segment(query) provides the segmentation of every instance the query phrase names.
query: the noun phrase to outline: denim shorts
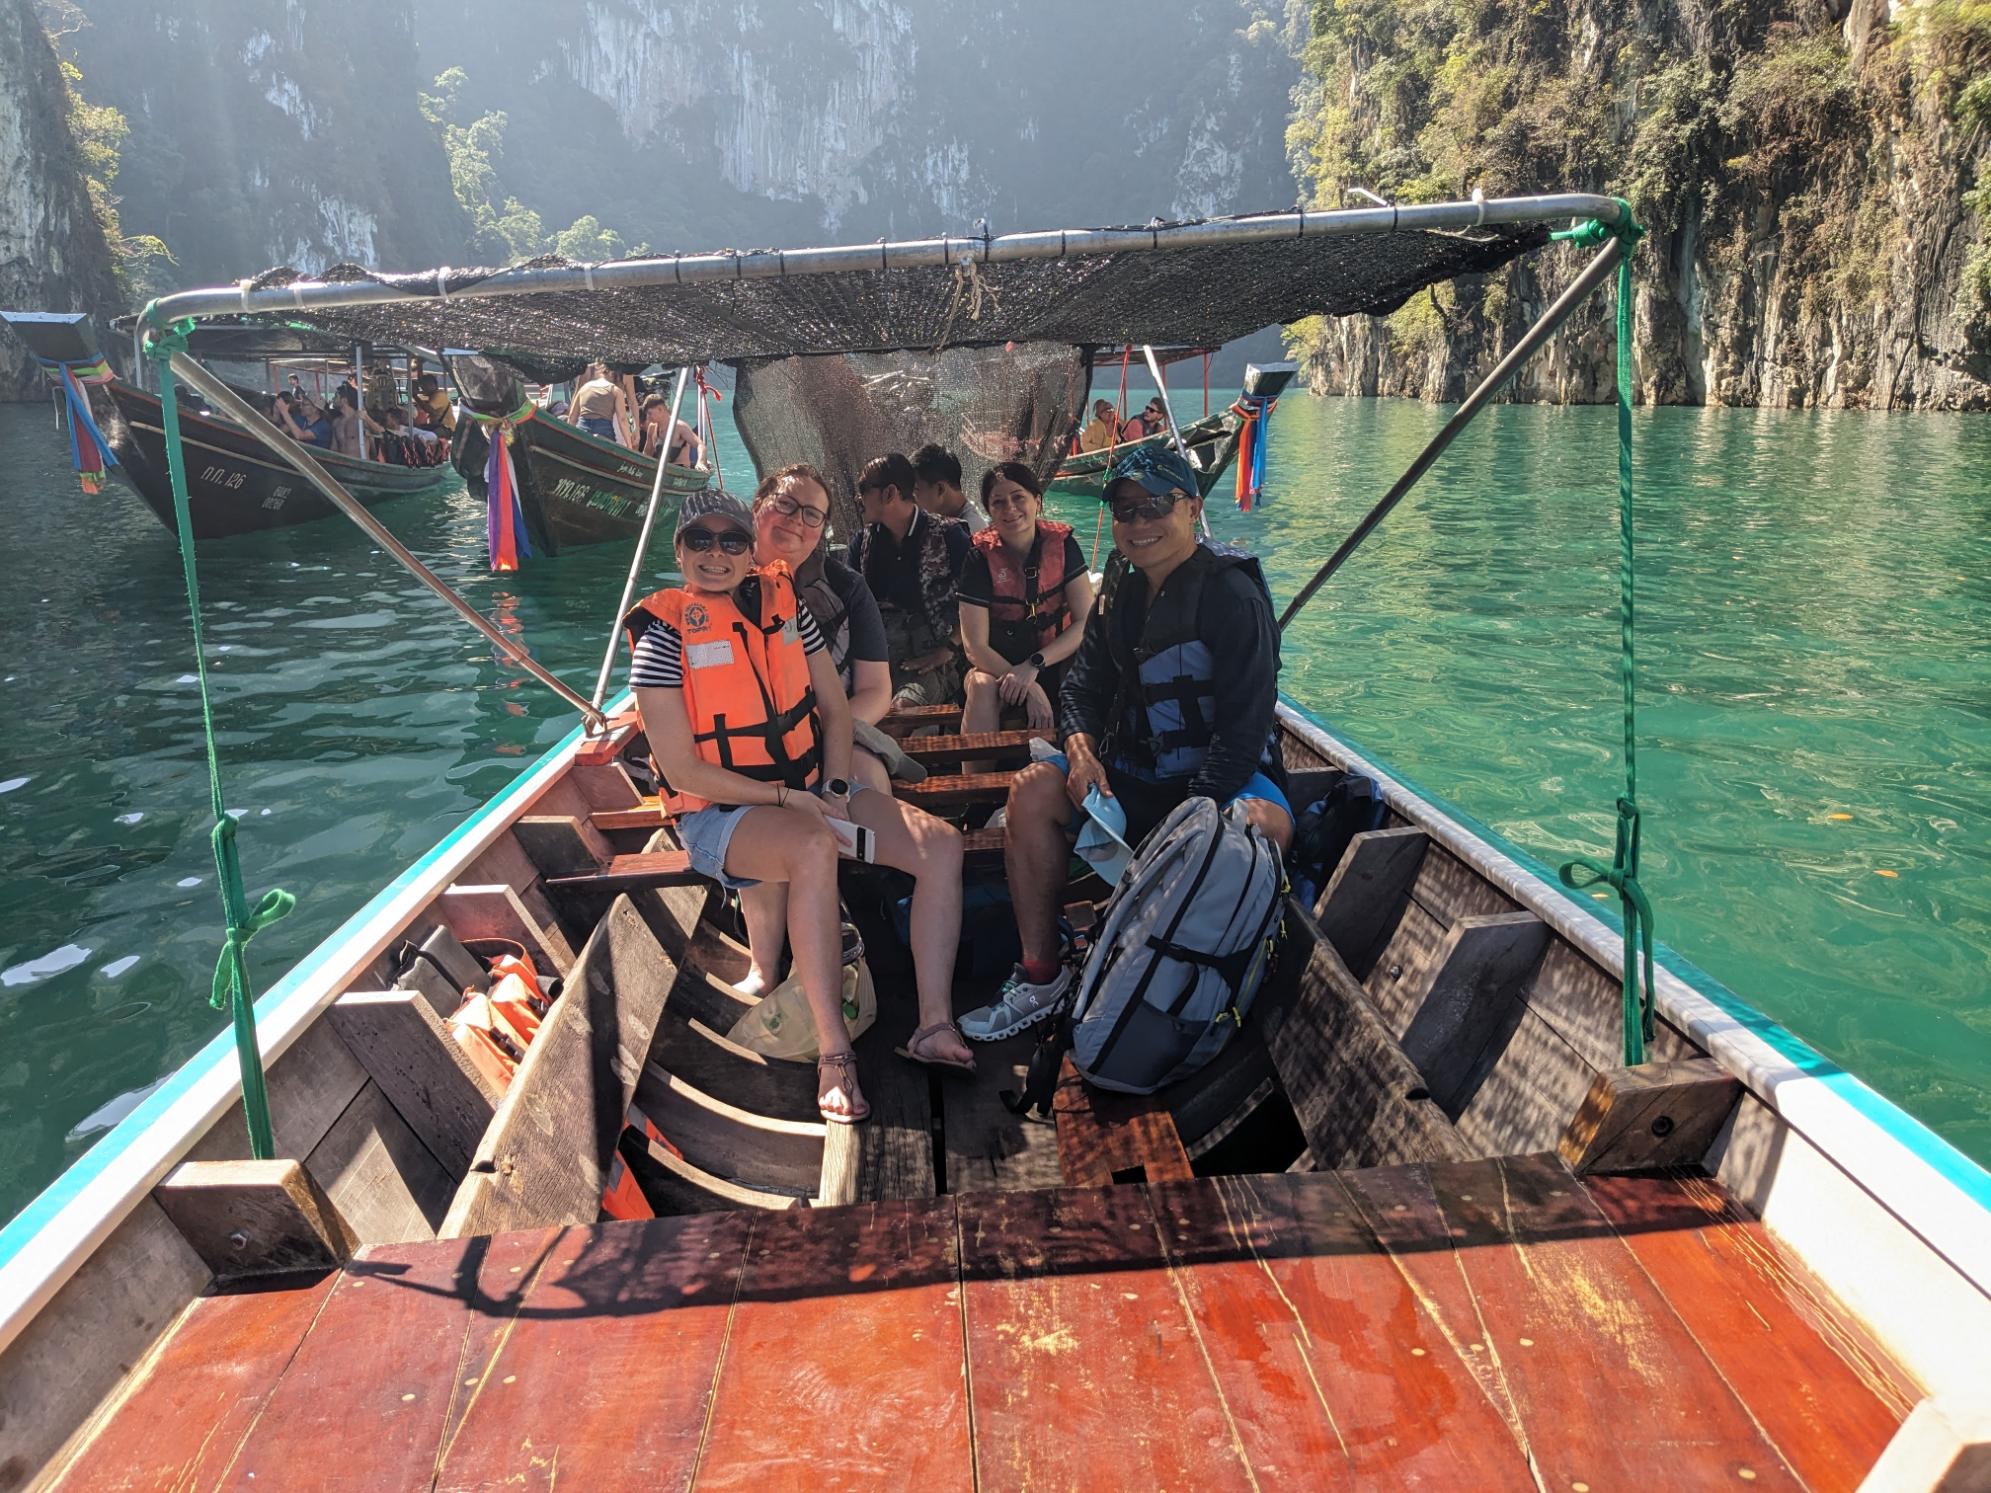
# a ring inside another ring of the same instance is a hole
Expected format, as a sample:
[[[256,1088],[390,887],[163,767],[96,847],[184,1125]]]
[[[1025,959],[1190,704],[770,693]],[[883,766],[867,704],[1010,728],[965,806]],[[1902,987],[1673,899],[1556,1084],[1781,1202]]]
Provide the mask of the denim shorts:
[[[1108,786],[1126,814],[1126,843],[1137,848],[1153,828],[1186,798],[1185,783],[1153,783],[1137,777],[1110,763],[1107,767]],[[1259,799],[1285,811],[1289,819],[1296,817],[1284,792],[1263,770],[1258,770],[1224,806],[1246,799]],[[1062,752],[1049,754],[1046,759],[1063,773],[1069,773],[1068,760]],[[1076,839],[1086,818],[1078,813],[1067,828],[1068,837]]]
[[[712,805],[675,818],[675,829],[680,842],[687,854],[693,871],[715,881],[727,889],[736,890],[760,884],[755,880],[732,875],[725,870],[725,862],[732,837],[747,814],[761,805]],[[868,786],[853,781],[851,785],[853,799]]]

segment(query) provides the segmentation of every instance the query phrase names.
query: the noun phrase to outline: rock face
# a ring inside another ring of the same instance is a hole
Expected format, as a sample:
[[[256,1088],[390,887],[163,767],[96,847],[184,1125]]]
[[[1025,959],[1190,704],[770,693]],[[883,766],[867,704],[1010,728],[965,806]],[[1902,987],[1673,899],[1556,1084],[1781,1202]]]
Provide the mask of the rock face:
[[[179,261],[174,276],[181,285],[224,283],[277,263],[319,268],[344,260],[391,267],[429,266],[461,255],[468,235],[439,145],[416,107],[421,74],[412,32],[414,11],[395,0],[343,0],[332,6],[289,0],[190,0],[165,7],[133,0],[81,0],[89,23],[63,40],[82,69],[87,96],[122,109],[130,126],[118,182],[124,232],[158,234]]]
[[[417,95],[447,68],[462,68],[461,115],[505,114],[491,198],[517,197],[553,233],[589,214],[629,245],[695,249],[970,230],[984,215],[998,231],[1289,205],[1295,195],[1282,144],[1298,63],[1268,14],[1279,0],[1156,0],[1119,20],[1050,0],[585,0],[490,0],[468,12],[413,9],[388,0],[310,6],[299,0],[79,0],[92,24],[69,38],[93,98],[125,110],[132,128],[120,184],[125,231],[160,234],[179,258],[181,283],[214,283],[281,262],[314,269],[343,258],[394,269],[476,261],[440,143],[417,111]]]
[[[1288,203],[1294,193],[1280,149],[1297,65],[1262,4],[1243,0],[1158,0],[1123,19],[1045,0],[812,0],[772,5],[765,0],[585,0],[554,28],[531,0],[493,0],[476,27],[422,38],[425,67],[462,66],[474,112],[502,108],[510,117],[502,176],[552,226],[592,212],[629,239],[671,249],[968,231],[984,215],[996,230],[1217,212]]]
[[[89,312],[105,318],[122,308],[122,299],[109,251],[74,152],[67,122],[66,91],[59,67],[29,0],[0,0],[0,305],[11,309]],[[45,397],[43,380],[31,357],[14,338],[0,334],[0,400]]]
[[[1991,406],[1986,225],[1969,197],[1986,162],[1984,82],[1991,26],[1945,0],[1928,0],[1889,19],[1886,0],[1722,0],[1496,0],[1413,16],[1395,0],[1331,0],[1315,8],[1316,43],[1292,138],[1296,168],[1324,207],[1358,184],[1411,199],[1567,189],[1627,194],[1650,233],[1636,254],[1638,397],[1649,402],[1809,407],[1983,409]],[[1581,252],[1564,246],[1491,278],[1416,299],[1390,317],[1299,328],[1293,340],[1316,390],[1458,400],[1573,276]],[[1614,388],[1612,309],[1607,295],[1578,315],[1515,384],[1511,398],[1550,401],[1607,401]]]

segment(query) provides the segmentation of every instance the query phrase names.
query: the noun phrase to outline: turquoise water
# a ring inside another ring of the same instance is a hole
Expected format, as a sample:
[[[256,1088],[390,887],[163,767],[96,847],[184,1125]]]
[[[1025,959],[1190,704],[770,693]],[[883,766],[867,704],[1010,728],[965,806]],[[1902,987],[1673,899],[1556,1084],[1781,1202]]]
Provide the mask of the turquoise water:
[[[1642,756],[1647,875],[1663,939],[1981,1159],[1991,1159],[1991,578],[1991,425],[1966,418],[1658,411],[1640,413]],[[79,495],[43,409],[0,407],[0,544],[17,564],[0,702],[14,726],[0,760],[0,1119],[14,1143],[0,1151],[0,1218],[12,1213],[222,1024],[205,999],[219,937],[196,695],[177,558],[169,538],[127,492]],[[1614,448],[1609,410],[1492,409],[1303,615],[1286,648],[1286,689],[1355,740],[1543,860],[1608,850],[1617,773]],[[274,883],[299,893],[299,910],[252,945],[261,988],[569,727],[560,703],[500,660],[348,525],[324,523],[203,548],[201,567],[227,780],[251,895]],[[1216,529],[1265,555],[1277,591],[1289,593],[1445,415],[1411,404],[1287,398],[1275,418],[1269,501],[1251,517],[1212,505]],[[416,551],[568,679],[590,686],[629,554],[622,545],[584,550],[504,579],[484,572],[481,516],[461,493],[377,510]],[[736,486],[747,461],[730,438],[721,451]]]

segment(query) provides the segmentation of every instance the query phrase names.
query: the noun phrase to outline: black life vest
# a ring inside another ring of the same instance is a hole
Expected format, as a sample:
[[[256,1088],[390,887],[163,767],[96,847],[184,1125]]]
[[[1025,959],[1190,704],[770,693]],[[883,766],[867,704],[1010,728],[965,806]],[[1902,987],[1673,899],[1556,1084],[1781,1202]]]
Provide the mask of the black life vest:
[[[916,563],[922,612],[913,620],[924,625],[922,651],[951,643],[958,626],[957,574],[950,563],[946,539],[948,526],[960,527],[960,520],[936,519],[923,511],[917,515],[908,537],[918,544]],[[865,534],[861,555],[862,573],[885,612],[899,610],[887,599],[893,592],[882,584],[879,573],[881,541],[890,534],[882,524],[872,524]]]
[[[829,566],[834,562],[818,548],[796,572],[794,578],[798,595],[814,620],[825,641],[832,662],[843,675],[847,692],[853,683],[848,663],[850,644],[850,610],[829,576]]]
[[[1146,600],[1146,581],[1117,549],[1109,559],[1103,589],[1102,619],[1120,682],[1104,756],[1149,781],[1194,777],[1207,755],[1215,727],[1215,666],[1202,619],[1203,596],[1210,579],[1226,570],[1245,566],[1270,605],[1270,595],[1256,558],[1199,545],[1189,558],[1166,579],[1159,595],[1148,604],[1137,641],[1129,642],[1125,612]]]
[[[1071,526],[1041,519],[1028,558],[1019,559],[992,526],[974,535],[972,542],[984,553],[990,573],[993,599],[989,608],[990,643],[997,653],[1011,663],[1019,663],[1042,649],[1072,624],[1071,610],[1064,586],[1070,580],[1065,565]]]

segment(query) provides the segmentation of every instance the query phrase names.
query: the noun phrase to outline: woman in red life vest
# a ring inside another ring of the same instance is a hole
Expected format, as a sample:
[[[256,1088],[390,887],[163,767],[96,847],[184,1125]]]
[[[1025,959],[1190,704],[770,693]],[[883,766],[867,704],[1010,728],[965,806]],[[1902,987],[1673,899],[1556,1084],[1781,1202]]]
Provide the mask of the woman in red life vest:
[[[786,564],[754,565],[752,517],[743,503],[719,490],[707,490],[684,499],[677,526],[676,557],[687,584],[645,597],[625,620],[634,651],[631,676],[650,749],[666,781],[664,801],[695,870],[734,889],[778,882],[785,887],[785,933],[819,1035],[819,1109],[833,1123],[855,1123],[869,1115],[842,1015],[837,821],[862,825],[874,835],[875,860],[913,874],[913,944],[922,1024],[905,1051],[917,1061],[963,1064],[973,1061],[951,1020],[951,978],[960,923],[962,842],[957,830],[917,810],[850,784],[851,718],[842,686],[815,622],[798,602]]]
[[[963,732],[995,731],[1004,706],[1021,707],[1032,727],[1049,730],[1054,724],[1056,692],[1063,663],[1078,649],[1095,594],[1082,554],[1070,526],[1043,519],[1042,489],[1032,467],[1006,461],[990,469],[982,479],[982,503],[992,522],[975,537],[958,585],[962,638],[971,670],[966,681]]]

